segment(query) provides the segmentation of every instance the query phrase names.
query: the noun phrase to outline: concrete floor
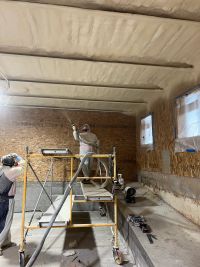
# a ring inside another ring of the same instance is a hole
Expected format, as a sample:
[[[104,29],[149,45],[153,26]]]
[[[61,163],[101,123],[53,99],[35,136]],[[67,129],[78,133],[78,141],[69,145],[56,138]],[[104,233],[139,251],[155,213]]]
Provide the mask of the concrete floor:
[[[53,229],[50,234],[45,243],[43,250],[34,266],[41,267],[45,266],[52,267],[105,267],[112,267],[117,266],[113,260],[112,251],[112,236],[110,227],[106,227],[102,228],[69,229],[68,230],[62,229]],[[100,217],[98,212],[78,212],[74,214],[74,222],[78,223],[101,222],[107,222],[106,217]],[[7,267],[18,266],[18,246],[5,250],[3,255],[0,259],[0,266]],[[31,255],[42,236],[43,230],[34,230],[29,233],[27,238],[26,255]],[[17,213],[14,217],[14,222],[12,226],[12,241],[19,244],[19,235],[21,219],[21,214]],[[131,255],[128,251],[124,241],[120,242],[122,250],[126,255],[125,255],[129,262],[125,262],[123,266],[128,267],[134,267],[134,261]],[[26,217],[30,217],[29,213]],[[70,256],[69,254],[74,254]]]
[[[200,267],[200,255],[199,251],[200,245],[200,233],[199,228],[169,206],[156,195],[147,189],[138,184],[134,184],[137,189],[137,194],[136,203],[130,204],[125,203],[124,200],[120,200],[119,207],[120,213],[122,214],[119,218],[119,227],[125,235],[126,243],[121,237],[120,247],[130,260],[123,265],[126,267],[134,267],[134,261],[127,248],[128,243],[134,254],[137,266],[142,267]],[[41,267],[45,266],[56,267],[110,267],[119,266],[114,263],[112,252],[112,235],[109,227],[101,228],[67,229],[53,229],[50,234],[38,259],[34,266]],[[127,223],[126,219],[129,214],[144,215],[153,232],[159,238],[151,245],[146,236],[139,228]],[[107,217],[101,217],[97,211],[92,212],[75,212],[72,220],[76,223],[104,222],[108,222]],[[5,251],[3,256],[0,259],[0,267],[9,267],[18,266],[18,247],[14,247]],[[31,231],[27,238],[26,254],[31,255],[42,237],[43,230]],[[20,232],[21,214],[16,213],[14,217],[14,222],[12,228],[13,241],[18,244]],[[26,217],[30,217],[30,212]],[[37,216],[42,215],[39,212]],[[137,247],[136,251],[133,249]]]
[[[157,195],[155,194],[147,188],[142,186],[138,183],[132,183],[131,185],[137,188],[137,192],[136,203],[128,204],[123,200],[120,201],[119,207],[124,219],[120,216],[119,225],[122,229],[124,222],[129,214],[136,215],[143,215],[150,226],[153,232],[157,237],[153,244],[151,244],[144,233],[137,227],[135,227],[130,224],[128,231],[124,227],[125,237],[129,231],[129,243],[129,245],[133,251],[132,244],[137,244],[140,252],[146,260],[146,264],[138,264],[138,266],[145,267],[143,266],[166,267],[200,267],[200,228],[191,222],[167,204]],[[137,264],[137,254],[135,258]]]

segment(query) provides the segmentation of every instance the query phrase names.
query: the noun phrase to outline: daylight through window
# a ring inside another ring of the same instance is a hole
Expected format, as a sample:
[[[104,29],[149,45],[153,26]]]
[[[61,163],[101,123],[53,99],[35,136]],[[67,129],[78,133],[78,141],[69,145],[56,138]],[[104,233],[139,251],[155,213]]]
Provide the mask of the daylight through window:
[[[141,119],[141,133],[140,137],[141,141],[141,145],[153,145],[153,139],[152,122],[152,115],[149,115],[145,117],[146,118]]]
[[[177,124],[177,138],[186,138],[200,136],[200,89],[198,89],[188,94],[183,96],[176,99],[176,104]]]

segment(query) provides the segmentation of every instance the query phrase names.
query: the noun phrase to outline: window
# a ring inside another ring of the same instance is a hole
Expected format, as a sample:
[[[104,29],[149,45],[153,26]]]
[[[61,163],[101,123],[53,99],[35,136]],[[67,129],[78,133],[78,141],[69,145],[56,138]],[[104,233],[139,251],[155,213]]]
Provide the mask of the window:
[[[200,136],[200,90],[198,87],[198,89],[194,91],[176,99],[176,104],[177,124],[177,138],[186,138]]]
[[[151,114],[145,117],[146,118],[141,119],[141,123],[140,138],[140,142],[142,146],[152,146],[153,144],[153,137],[152,120],[152,116]]]
[[[176,133],[175,148],[175,152],[185,152],[183,151],[192,152],[199,151],[200,149],[200,87],[196,88],[190,92],[176,99]]]

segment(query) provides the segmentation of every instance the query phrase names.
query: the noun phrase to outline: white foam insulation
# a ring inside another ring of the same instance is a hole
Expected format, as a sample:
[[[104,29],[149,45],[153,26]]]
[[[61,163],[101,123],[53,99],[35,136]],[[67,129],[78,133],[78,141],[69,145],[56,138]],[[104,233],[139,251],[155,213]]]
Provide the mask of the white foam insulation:
[[[174,0],[169,1],[95,0],[62,0],[58,1],[54,0],[32,1],[0,1],[0,70],[8,79],[10,83],[10,89],[0,86],[0,91],[3,95],[0,100],[0,105],[42,107],[128,112],[134,114],[143,109],[159,97],[164,95],[175,85],[190,81],[195,81],[196,77],[195,66],[199,62],[200,48],[200,25],[199,21],[200,1],[188,1]]]

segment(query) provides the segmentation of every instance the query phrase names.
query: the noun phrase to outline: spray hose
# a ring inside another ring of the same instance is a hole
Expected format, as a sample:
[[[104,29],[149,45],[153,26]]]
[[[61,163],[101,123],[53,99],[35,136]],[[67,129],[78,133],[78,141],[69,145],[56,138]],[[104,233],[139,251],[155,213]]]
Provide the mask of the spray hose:
[[[76,172],[69,183],[65,190],[62,200],[57,208],[54,213],[49,223],[41,241],[40,244],[39,244],[26,265],[26,267],[32,267],[35,262],[41,251],[45,241],[54,223],[56,218],[60,211],[72,188],[73,183],[75,182],[81,170],[84,163],[88,157],[94,153],[90,152],[85,155],[81,161],[78,168]]]

